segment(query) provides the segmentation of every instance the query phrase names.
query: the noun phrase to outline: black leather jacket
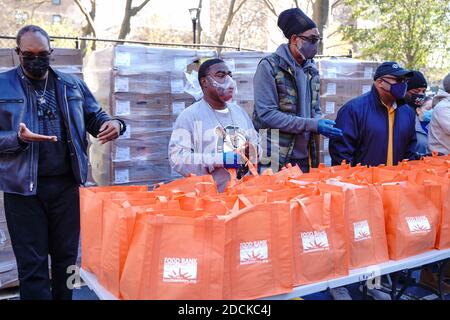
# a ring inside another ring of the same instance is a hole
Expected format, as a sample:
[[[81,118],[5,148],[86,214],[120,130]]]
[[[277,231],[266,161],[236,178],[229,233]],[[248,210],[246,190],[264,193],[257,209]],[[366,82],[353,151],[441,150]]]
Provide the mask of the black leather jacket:
[[[29,81],[25,76],[21,67],[16,68],[0,74],[0,190],[7,192],[25,195],[35,195],[37,187],[38,143],[32,143],[24,145],[19,144],[17,135],[19,128],[19,123],[23,122],[33,132],[38,132],[38,121],[36,104]],[[103,123],[112,119],[108,114],[103,111],[85,83],[77,77],[50,69],[55,74],[55,92],[57,101],[61,109],[67,133],[67,139],[71,160],[72,167],[76,181],[81,185],[86,182],[88,167],[87,148],[88,144],[86,132],[97,137],[100,128]]]

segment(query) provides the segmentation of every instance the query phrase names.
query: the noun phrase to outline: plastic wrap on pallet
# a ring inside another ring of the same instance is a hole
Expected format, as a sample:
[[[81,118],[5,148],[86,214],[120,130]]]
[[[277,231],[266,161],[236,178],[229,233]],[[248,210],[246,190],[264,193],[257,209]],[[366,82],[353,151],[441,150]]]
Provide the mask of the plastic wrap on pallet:
[[[318,65],[321,76],[321,79],[365,79],[372,80],[375,71],[378,65],[378,62],[364,61],[355,59],[347,58],[329,58],[318,60]]]
[[[271,53],[261,51],[255,52],[232,51],[234,52],[222,52],[221,57],[226,63],[234,74],[238,72],[252,77],[255,73],[258,65],[260,61],[263,57],[267,56]]]
[[[4,72],[9,70],[15,66],[14,63],[13,54],[12,49],[0,48],[0,72]]]
[[[234,97],[235,102],[240,106],[252,117],[254,108],[254,96],[253,79],[258,65],[262,58],[263,58],[271,54],[263,51],[254,52],[231,51],[233,52],[223,52],[221,56],[232,72],[234,80],[236,81],[237,91]]]
[[[11,241],[8,230],[4,211],[3,196],[3,192],[0,192],[0,289],[4,288],[11,284],[15,283],[18,279],[16,262],[14,254],[12,248]]]
[[[127,132],[117,140],[106,145],[100,145],[94,138],[89,149],[89,155],[92,168],[92,177],[98,185],[132,184],[153,184],[170,181],[181,176],[171,170],[168,158],[168,146],[174,123],[181,112],[195,101],[193,97],[184,92],[186,81],[185,73],[198,69],[199,62],[203,59],[217,56],[214,50],[193,50],[138,46],[120,46],[94,52],[88,62],[86,79],[92,91],[104,108],[113,115],[124,119],[127,124]]]
[[[112,68],[120,73],[138,74],[147,73],[168,73],[176,72],[181,73],[187,71],[189,65],[201,59],[218,56],[215,51],[209,50],[200,50],[172,48],[154,47],[135,45],[117,45],[117,46],[98,51],[94,53],[94,59],[92,67],[98,70],[109,70]],[[95,58],[96,56],[102,58]]]
[[[335,120],[340,109],[346,102],[371,90],[373,83],[373,78],[375,71],[379,64],[378,62],[367,61],[345,58],[328,58],[317,60],[320,76],[320,98],[321,110],[325,118]],[[329,140],[321,136],[320,156],[321,162],[331,166],[331,159],[329,153]]]
[[[1,273],[0,274],[0,289],[4,289],[12,287],[17,287],[19,284],[18,276],[18,272],[17,268],[14,268],[9,271]]]

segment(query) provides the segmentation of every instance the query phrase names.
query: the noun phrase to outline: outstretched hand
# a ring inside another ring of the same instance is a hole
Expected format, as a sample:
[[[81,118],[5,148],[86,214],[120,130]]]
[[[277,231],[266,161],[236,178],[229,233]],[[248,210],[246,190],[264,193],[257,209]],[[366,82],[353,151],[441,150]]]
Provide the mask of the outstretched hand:
[[[37,142],[57,142],[57,137],[55,136],[49,136],[37,134],[30,131],[24,123],[20,123],[19,126],[18,138],[22,141],[26,143]]]

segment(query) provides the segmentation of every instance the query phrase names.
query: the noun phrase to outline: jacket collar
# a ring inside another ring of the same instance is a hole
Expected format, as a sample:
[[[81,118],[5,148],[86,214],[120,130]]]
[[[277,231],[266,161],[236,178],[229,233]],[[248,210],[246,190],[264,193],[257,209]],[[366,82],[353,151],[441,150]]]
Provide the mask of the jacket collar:
[[[378,106],[384,109],[386,109],[385,105],[382,103],[378,92],[375,87],[375,85],[372,85],[371,91],[370,93],[372,96],[374,100],[377,105]],[[396,110],[404,105],[404,103],[402,103],[402,100],[397,100],[392,107],[395,111]]]
[[[318,72],[313,59],[307,60],[302,67],[297,63],[291,53],[287,44],[281,44],[274,53],[280,57],[280,62],[279,67],[294,76],[297,68],[302,68],[306,74],[308,72],[314,74]]]

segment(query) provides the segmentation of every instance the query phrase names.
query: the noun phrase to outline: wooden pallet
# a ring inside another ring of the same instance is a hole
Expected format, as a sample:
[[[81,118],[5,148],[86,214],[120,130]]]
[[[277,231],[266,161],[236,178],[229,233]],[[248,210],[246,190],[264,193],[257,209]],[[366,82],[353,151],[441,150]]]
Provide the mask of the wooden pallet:
[[[3,300],[18,300],[20,297],[18,282],[17,285],[9,288],[1,289],[0,290],[0,301]]]

